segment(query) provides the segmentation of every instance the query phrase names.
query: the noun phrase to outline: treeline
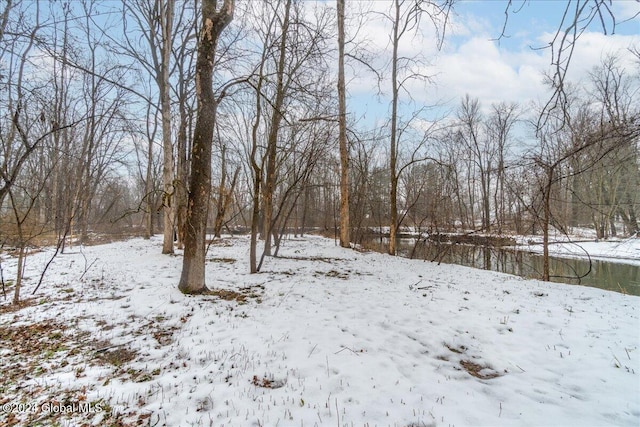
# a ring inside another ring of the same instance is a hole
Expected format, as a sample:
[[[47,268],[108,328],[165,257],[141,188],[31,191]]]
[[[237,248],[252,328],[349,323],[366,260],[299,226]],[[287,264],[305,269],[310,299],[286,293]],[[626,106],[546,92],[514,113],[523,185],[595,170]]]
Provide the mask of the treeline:
[[[0,11],[0,243],[25,248],[44,239],[64,245],[70,235],[85,242],[95,233],[164,234],[164,253],[182,245],[199,83],[194,74],[201,13],[192,2],[168,0],[38,2],[5,0]],[[346,62],[355,74],[367,74],[397,104],[388,123],[377,127],[347,111],[348,180],[351,242],[362,242],[370,231],[407,227],[428,232],[461,230],[491,233],[546,234],[550,227],[568,231],[577,226],[595,229],[599,238],[637,234],[640,199],[639,135],[640,131],[640,57],[637,50],[623,56],[607,55],[585,82],[564,83],[562,100],[553,105],[482,104],[476,99],[464,97],[448,117],[426,120],[426,108],[401,101],[406,81],[429,79],[415,74],[412,61],[396,56],[380,61],[366,41],[354,38],[360,24],[372,16],[351,9],[347,24]],[[215,61],[214,90],[219,106],[215,120],[212,177],[214,188],[209,207],[209,229],[212,234],[238,230],[253,231],[264,239],[263,256],[275,254],[284,233],[322,230],[337,235],[340,223],[340,172],[336,40],[336,11],[333,4],[275,0],[237,2],[233,24],[221,35]],[[396,1],[385,17],[394,31],[391,38],[396,44],[411,36],[412,26],[429,25],[440,31],[447,23],[448,4],[424,3],[421,11]],[[258,255],[255,270],[263,263]]]

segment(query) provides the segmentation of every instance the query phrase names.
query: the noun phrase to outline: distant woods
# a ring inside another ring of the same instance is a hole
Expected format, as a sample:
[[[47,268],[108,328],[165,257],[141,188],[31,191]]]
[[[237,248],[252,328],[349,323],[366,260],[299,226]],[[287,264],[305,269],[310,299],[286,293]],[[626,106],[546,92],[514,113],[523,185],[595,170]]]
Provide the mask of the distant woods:
[[[427,58],[398,55],[398,45],[418,31],[435,31],[434,44],[445,34],[450,2],[392,1],[385,15],[360,10],[362,2],[318,3],[288,0],[236,1],[233,21],[219,34],[211,61],[212,100],[217,109],[211,121],[211,165],[200,179],[211,181],[205,200],[194,198],[189,184],[193,177],[195,136],[204,80],[195,68],[203,33],[202,11],[189,1],[163,0],[36,2],[21,0],[2,0],[0,10],[0,244],[21,250],[48,241],[64,251],[69,242],[88,242],[105,232],[148,237],[163,232],[165,254],[183,246],[194,199],[205,218],[209,235],[242,231],[252,235],[250,270],[259,272],[268,256],[277,255],[283,236],[318,231],[341,240],[341,245],[363,242],[372,231],[396,234],[409,227],[423,232],[470,231],[489,233],[547,234],[553,228],[566,232],[581,226],[595,230],[599,238],[637,234],[640,199],[639,135],[640,131],[640,59],[636,46],[634,63],[615,55],[605,56],[584,82],[550,81],[550,97],[562,83],[562,99],[552,105],[485,104],[469,95],[434,116],[432,106],[420,105],[406,87],[431,84],[430,77],[414,72]],[[373,93],[388,101],[389,119],[376,123],[349,110],[350,76],[368,75]],[[377,52],[360,27],[373,18],[390,23],[389,52]]]

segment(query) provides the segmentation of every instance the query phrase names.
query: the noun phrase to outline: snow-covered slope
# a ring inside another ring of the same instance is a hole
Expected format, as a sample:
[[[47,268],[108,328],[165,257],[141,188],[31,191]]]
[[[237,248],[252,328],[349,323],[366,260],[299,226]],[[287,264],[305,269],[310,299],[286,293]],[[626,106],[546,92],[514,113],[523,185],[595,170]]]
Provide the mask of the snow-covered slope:
[[[497,426],[640,425],[640,298],[585,287],[526,280],[503,274],[336,248],[332,240],[316,237],[286,240],[280,258],[268,258],[261,274],[248,275],[248,239],[227,239],[211,247],[207,272],[209,287],[228,291],[209,296],[183,296],[177,289],[182,257],[161,255],[159,240],[134,240],[90,247],[57,257],[37,298],[18,311],[8,309],[9,299],[1,304],[0,335],[41,325],[40,335],[55,343],[46,328],[59,328],[64,347],[20,357],[16,336],[0,343],[0,360],[6,371],[2,393],[3,402],[32,402],[38,409],[35,414],[0,414],[6,425],[45,425],[54,419],[72,426],[118,420],[170,426]],[[60,404],[87,402],[100,406],[100,411],[61,413],[44,412],[41,405],[53,401]],[[39,252],[28,259],[28,294],[48,254]],[[13,271],[15,260],[3,261],[4,272]]]

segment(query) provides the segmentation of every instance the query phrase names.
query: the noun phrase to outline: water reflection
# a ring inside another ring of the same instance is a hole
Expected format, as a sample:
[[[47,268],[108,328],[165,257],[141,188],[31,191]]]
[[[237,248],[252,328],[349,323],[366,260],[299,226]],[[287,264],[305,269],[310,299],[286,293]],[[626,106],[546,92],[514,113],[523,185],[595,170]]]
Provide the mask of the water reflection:
[[[398,255],[410,258],[463,265],[483,269],[497,271],[529,278],[542,278],[543,259],[542,255],[507,248],[454,244],[441,244],[420,242],[416,245],[413,240],[401,239],[398,245]],[[550,257],[550,272],[552,281],[565,283],[578,284],[640,296],[640,267],[635,265],[596,260],[589,261],[580,259]],[[368,246],[381,252],[386,252],[387,243],[378,239],[374,239],[369,242]]]

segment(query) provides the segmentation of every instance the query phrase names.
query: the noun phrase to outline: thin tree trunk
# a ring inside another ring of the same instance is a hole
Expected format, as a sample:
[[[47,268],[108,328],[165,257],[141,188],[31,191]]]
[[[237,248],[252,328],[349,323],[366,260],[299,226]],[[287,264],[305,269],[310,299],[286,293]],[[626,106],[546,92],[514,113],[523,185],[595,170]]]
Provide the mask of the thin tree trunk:
[[[260,220],[260,198],[262,182],[262,165],[257,161],[258,151],[258,134],[262,112],[262,106],[261,93],[263,81],[263,73],[266,57],[266,48],[263,52],[260,64],[258,81],[256,87],[256,108],[255,119],[252,128],[252,146],[250,159],[253,176],[252,206],[251,225],[250,250],[250,274],[258,273],[257,264],[257,249],[258,231]]]
[[[175,0],[167,0],[166,6],[160,5],[160,12],[163,44],[162,45],[162,58],[160,74],[158,81],[160,90],[163,140],[163,205],[164,209],[163,228],[163,245],[162,254],[169,254],[174,252],[174,215],[173,196],[175,192],[174,183],[174,165],[173,146],[171,136],[171,106],[169,72],[172,45],[171,44],[172,37],[173,17]]]
[[[220,181],[218,187],[217,204],[216,209],[216,215],[214,221],[214,237],[220,237],[221,228],[224,221],[225,209],[225,191],[227,175],[226,164],[226,145],[223,144],[221,147],[221,176]]]
[[[286,57],[287,37],[291,5],[292,1],[287,0],[283,22],[279,50],[278,67],[276,75],[277,79],[275,99],[273,105],[273,111],[269,131],[267,143],[267,155],[266,178],[263,195],[263,226],[262,233],[265,241],[264,246],[264,255],[271,256],[271,231],[273,212],[273,196],[275,191],[277,142],[280,125],[282,118],[282,109],[285,95],[284,82],[284,70]]]
[[[392,103],[391,124],[390,149],[390,225],[388,253],[391,255],[396,255],[397,223],[398,219],[397,206],[397,189],[398,183],[397,170],[397,148],[398,144],[397,137],[397,130],[398,98],[399,94],[398,87],[398,54],[400,15],[400,3],[396,0],[395,3],[395,14],[393,30],[393,45],[392,68]]]
[[[226,188],[226,186],[221,186],[221,190],[219,194],[219,202],[215,220],[214,223],[214,237],[221,237],[221,232],[226,214],[233,199],[233,195],[237,181],[240,170],[239,166],[234,172],[229,188]]]
[[[550,199],[551,199],[550,195],[553,181],[554,169],[552,168],[548,168],[547,175],[547,182],[545,186],[545,191],[543,199],[543,222],[542,226],[543,230],[543,275],[542,280],[546,281],[550,281],[549,251],[549,229],[551,220]]]
[[[25,245],[20,236],[20,244],[17,267],[15,286],[14,290],[13,303],[15,305],[19,304],[20,300],[20,294],[22,283],[23,274],[24,266],[26,255]]]
[[[149,138],[148,147],[148,155],[146,176],[145,189],[146,206],[145,219],[145,238],[150,239],[154,235],[153,224],[154,207],[153,200],[154,200],[153,193],[152,173],[153,163],[153,141]]]
[[[344,28],[345,0],[337,0],[338,36],[338,46],[339,50],[338,59],[338,93],[339,115],[339,139],[340,161],[341,166],[340,185],[340,246],[346,248],[350,247],[349,201],[349,153],[346,129],[346,94],[344,68],[345,29]]]

